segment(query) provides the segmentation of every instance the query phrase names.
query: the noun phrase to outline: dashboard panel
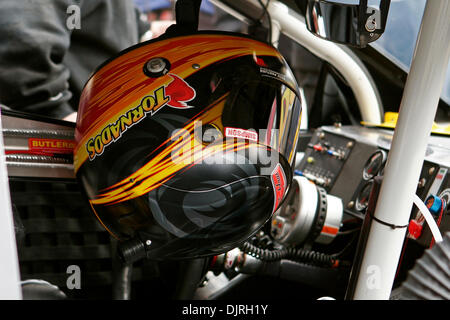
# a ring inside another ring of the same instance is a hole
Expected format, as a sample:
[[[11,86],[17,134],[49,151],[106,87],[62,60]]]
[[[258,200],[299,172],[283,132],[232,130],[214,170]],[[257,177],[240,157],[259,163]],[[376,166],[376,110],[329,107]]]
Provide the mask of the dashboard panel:
[[[325,126],[315,130],[309,142],[304,150],[298,150],[305,153],[303,157],[296,167],[296,174],[301,175],[323,188],[331,195],[342,199],[344,210],[344,219],[351,217],[355,218],[364,219],[370,193],[372,189],[374,177],[383,175],[384,167],[390,148],[393,135],[393,131],[382,129],[357,126]],[[434,215],[436,221],[440,227],[442,233],[450,229],[450,211],[446,204],[450,201],[450,182],[447,176],[450,165],[450,139],[440,136],[430,136],[423,167],[418,181],[417,194],[424,202],[431,196],[436,196],[443,201],[443,210]],[[418,233],[408,232],[408,238],[414,240],[423,247],[429,247],[432,242],[431,233],[416,207],[412,208],[411,217],[418,226],[414,225],[410,231],[420,229]]]

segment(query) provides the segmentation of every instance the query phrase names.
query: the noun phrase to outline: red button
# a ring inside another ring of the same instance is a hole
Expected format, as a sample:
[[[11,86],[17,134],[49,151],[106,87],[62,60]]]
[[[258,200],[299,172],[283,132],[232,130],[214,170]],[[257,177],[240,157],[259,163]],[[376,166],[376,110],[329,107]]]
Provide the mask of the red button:
[[[314,150],[319,152],[323,151],[323,147],[320,145],[314,145],[313,148]]]
[[[415,239],[417,239],[420,237],[422,230],[423,227],[415,220],[411,220],[409,224],[408,230],[410,235]]]

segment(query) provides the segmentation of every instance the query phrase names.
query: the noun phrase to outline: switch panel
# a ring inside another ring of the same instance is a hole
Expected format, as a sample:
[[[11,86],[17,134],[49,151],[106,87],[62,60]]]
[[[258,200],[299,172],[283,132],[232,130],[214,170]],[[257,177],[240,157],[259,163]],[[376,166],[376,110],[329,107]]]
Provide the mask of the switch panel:
[[[330,133],[327,133],[319,129],[312,137],[305,151],[305,155],[297,168],[298,169],[297,173],[304,176],[318,185],[324,188],[328,191],[332,188],[346,160],[351,152],[354,145],[354,140],[341,136]]]

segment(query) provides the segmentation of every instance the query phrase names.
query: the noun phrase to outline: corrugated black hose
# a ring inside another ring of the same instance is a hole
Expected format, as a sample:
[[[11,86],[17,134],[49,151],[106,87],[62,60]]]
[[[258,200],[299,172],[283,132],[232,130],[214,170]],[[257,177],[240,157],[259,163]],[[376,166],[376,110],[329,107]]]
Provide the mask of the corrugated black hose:
[[[273,250],[265,249],[260,248],[248,242],[246,242],[239,248],[244,252],[260,260],[268,262],[278,261],[282,259],[287,259],[292,260],[297,262],[310,263],[316,265],[332,267],[337,265],[338,261],[335,256],[299,248],[292,248],[292,247]]]

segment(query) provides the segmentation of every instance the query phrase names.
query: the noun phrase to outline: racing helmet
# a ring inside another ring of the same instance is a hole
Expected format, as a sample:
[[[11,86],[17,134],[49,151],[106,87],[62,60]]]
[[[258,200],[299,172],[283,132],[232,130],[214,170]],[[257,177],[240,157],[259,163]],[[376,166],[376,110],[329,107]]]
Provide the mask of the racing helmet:
[[[274,47],[241,34],[218,32],[196,32],[195,34],[160,38],[133,46],[101,65],[86,83],[81,95],[75,135],[74,167],[76,176],[96,217],[107,231],[122,243],[138,243],[145,256],[156,260],[194,258],[223,253],[238,246],[254,234],[268,221],[284,199],[292,179],[301,115],[301,100],[296,81],[286,61]]]

